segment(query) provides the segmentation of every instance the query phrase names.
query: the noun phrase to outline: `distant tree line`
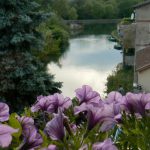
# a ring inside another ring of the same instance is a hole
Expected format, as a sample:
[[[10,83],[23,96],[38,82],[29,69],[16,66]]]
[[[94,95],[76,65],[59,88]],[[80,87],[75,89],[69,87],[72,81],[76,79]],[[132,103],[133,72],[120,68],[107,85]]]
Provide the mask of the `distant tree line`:
[[[130,17],[130,16],[133,11],[133,6],[138,3],[143,1],[145,0],[48,0],[42,1],[44,0],[39,0],[37,1],[41,1],[42,5],[46,7],[43,8],[47,9],[46,8],[57,14],[57,15],[62,17],[64,19],[90,19],[109,18],[119,18]],[[48,4],[50,5],[47,5]]]

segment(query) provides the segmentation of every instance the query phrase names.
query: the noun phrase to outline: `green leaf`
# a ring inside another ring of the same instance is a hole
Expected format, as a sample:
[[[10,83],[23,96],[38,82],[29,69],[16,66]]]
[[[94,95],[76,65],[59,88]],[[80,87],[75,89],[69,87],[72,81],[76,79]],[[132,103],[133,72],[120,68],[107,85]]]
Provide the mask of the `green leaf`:
[[[41,130],[39,130],[40,133],[43,139],[43,142],[42,147],[47,147],[49,143],[48,144],[48,139],[44,132]]]
[[[9,118],[9,120],[8,124],[12,127],[16,129],[19,129],[18,132],[13,134],[14,137],[18,139],[19,139],[19,138],[21,135],[22,131],[22,127],[18,120],[16,118],[17,114],[16,113],[12,113]]]

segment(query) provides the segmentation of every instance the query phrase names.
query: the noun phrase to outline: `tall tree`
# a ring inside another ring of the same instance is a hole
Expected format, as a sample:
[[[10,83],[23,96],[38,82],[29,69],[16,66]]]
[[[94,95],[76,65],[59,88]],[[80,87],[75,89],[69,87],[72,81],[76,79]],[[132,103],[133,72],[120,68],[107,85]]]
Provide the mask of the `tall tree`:
[[[38,11],[39,5],[32,0],[0,0],[0,95],[1,99],[8,101],[12,108],[16,109],[20,109],[23,105],[32,103],[38,95],[59,92],[59,88],[61,87],[61,82],[53,82],[54,76],[50,75],[46,72],[46,67],[33,55],[33,51],[37,51],[41,49],[43,41],[40,33],[36,30],[39,25],[42,21],[46,19],[47,15],[43,13]]]

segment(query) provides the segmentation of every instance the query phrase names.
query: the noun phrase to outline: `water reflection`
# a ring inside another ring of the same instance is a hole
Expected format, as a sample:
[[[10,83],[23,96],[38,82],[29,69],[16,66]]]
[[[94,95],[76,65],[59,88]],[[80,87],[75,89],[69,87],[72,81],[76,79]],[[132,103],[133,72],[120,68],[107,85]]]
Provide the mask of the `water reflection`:
[[[62,66],[61,68],[56,65],[57,64],[52,63],[48,65],[48,68],[51,73],[56,74],[56,80],[58,81],[62,81],[63,83],[62,91],[64,95],[66,95],[72,97],[74,96],[74,90],[79,87],[80,87],[84,84],[87,84],[92,86],[94,90],[96,90],[100,92],[100,93],[104,93],[106,80],[108,75],[112,72],[116,65],[122,61],[122,57],[120,53],[121,52],[113,49],[115,43],[113,43],[107,40],[108,35],[102,35],[88,35],[77,37],[74,38],[70,40],[70,45],[68,49],[68,53],[66,54],[64,58],[61,58],[60,62]]]

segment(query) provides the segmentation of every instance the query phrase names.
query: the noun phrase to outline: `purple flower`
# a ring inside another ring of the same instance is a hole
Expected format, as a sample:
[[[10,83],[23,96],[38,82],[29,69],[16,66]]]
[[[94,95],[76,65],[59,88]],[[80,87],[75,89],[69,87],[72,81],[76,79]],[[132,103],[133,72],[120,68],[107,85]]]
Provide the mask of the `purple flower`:
[[[101,120],[102,124],[101,125],[101,131],[107,131],[111,129],[115,126],[115,124],[119,123],[121,120],[121,116],[122,118],[121,113],[120,104],[110,103],[112,104],[105,104],[101,115],[102,115],[102,119]]]
[[[32,149],[39,148],[43,142],[43,140],[40,134],[38,133],[36,128],[34,127],[36,126],[30,125],[26,126],[28,125],[24,126],[23,131],[23,135],[24,139],[22,144],[21,147],[23,149]]]
[[[64,99],[63,95],[56,93],[56,94],[48,96],[42,96],[38,97],[36,104],[31,107],[31,111],[34,112],[38,112],[39,110],[46,111],[52,113],[57,113],[59,108],[61,111],[65,111],[64,110],[69,108],[72,104],[71,99],[67,97],[65,98]]]
[[[23,129],[25,126],[34,125],[34,122],[33,118],[24,116],[20,117],[18,116],[17,118],[21,124]]]
[[[23,148],[26,149],[30,149],[37,148],[41,145],[43,141],[41,136],[38,132],[37,134],[37,130],[34,125],[34,120],[30,117],[23,116],[21,117],[16,118],[18,119],[22,126],[23,131],[22,132],[24,137],[24,141],[21,146],[22,150]]]
[[[103,113],[103,109],[98,107],[94,107],[94,106],[90,104],[91,105],[87,105],[87,111],[88,109],[87,113],[88,125],[88,130],[90,130],[96,126],[101,120],[102,118],[103,120],[102,111]]]
[[[119,150],[117,148],[113,143],[111,139],[106,139],[104,142],[96,143],[93,145],[92,149],[95,150]]]
[[[98,94],[95,90],[94,92],[91,87],[87,85],[83,85],[82,88],[79,88],[75,90],[76,94],[76,96],[78,99],[80,103],[80,104],[85,103],[100,103],[101,98],[100,97],[99,92]]]
[[[9,108],[7,104],[0,102],[0,122],[3,122],[8,120],[9,118]]]
[[[141,114],[139,115],[144,116],[146,112],[146,110],[150,110],[150,93],[146,94],[142,93],[139,94],[127,93],[126,96],[123,97],[123,104],[126,110],[127,109],[130,113]]]
[[[97,124],[101,124],[101,131],[105,131],[109,130],[117,123],[121,120],[121,115],[120,104],[116,103],[118,104],[113,103],[107,104],[103,104],[105,105],[99,106],[100,105],[96,106],[91,104],[86,104],[84,103],[79,106],[76,106],[74,110],[76,115],[82,112],[86,112],[85,114],[87,118],[88,122],[88,130],[90,130],[96,126]]]
[[[118,92],[112,91],[114,92],[110,92],[108,95],[106,100],[104,101],[109,104],[110,103],[121,103],[122,102],[122,98],[123,96]]]
[[[50,139],[57,140],[63,140],[63,139],[65,135],[64,124],[63,125],[64,117],[62,114],[63,113],[58,113],[60,114],[56,114],[54,118],[46,124],[45,131],[48,135],[50,137],[52,138]]]
[[[51,112],[53,112],[57,113],[58,111],[58,109],[62,111],[64,111],[64,110],[69,108],[72,104],[72,102],[70,98],[68,97],[64,98],[62,94],[61,94],[55,93],[57,94],[54,94],[52,98],[53,98],[53,107],[51,108]],[[49,110],[50,112],[50,109]]]
[[[18,132],[18,129],[15,129],[7,125],[1,124],[0,125],[0,147],[4,148],[9,146],[12,140],[12,138],[11,134]]]
[[[46,111],[48,110],[52,103],[53,102],[51,97],[53,96],[40,96],[36,98],[38,99],[37,100],[35,104],[31,107],[31,111],[34,112],[38,112],[39,110]]]

